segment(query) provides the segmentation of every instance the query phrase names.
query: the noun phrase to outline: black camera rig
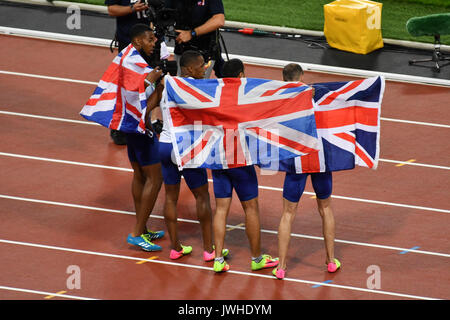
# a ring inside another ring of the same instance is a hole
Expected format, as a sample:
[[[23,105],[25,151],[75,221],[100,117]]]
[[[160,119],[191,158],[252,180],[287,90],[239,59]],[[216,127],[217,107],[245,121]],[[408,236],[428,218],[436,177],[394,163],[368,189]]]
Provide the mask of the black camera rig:
[[[164,7],[164,0],[145,0],[148,7],[146,14],[151,22],[153,23],[155,30],[155,34],[158,39],[168,38],[168,40],[174,39],[177,37],[177,33],[175,31],[175,27],[177,20],[177,10]]]

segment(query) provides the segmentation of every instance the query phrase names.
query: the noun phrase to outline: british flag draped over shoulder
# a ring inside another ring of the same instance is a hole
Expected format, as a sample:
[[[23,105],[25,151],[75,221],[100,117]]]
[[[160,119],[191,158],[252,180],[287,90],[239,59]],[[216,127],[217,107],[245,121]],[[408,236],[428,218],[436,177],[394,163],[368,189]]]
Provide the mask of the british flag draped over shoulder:
[[[320,138],[320,146],[319,151],[303,156],[280,161],[277,165],[271,162],[271,166],[261,166],[267,169],[277,166],[279,171],[284,171],[294,173],[309,173],[353,169],[356,165],[376,169],[378,164],[380,147],[380,120],[381,106],[386,82],[382,76],[354,81],[321,83],[311,85],[315,88],[314,106],[318,137]]]
[[[131,43],[118,54],[103,75],[92,95],[80,112],[81,115],[88,120],[98,123],[110,129],[118,130],[132,133],[136,132],[145,133],[145,114],[147,103],[145,91],[144,80],[152,70]]]
[[[270,161],[287,159],[318,151],[319,145],[315,123],[312,101],[313,89],[301,83],[288,83],[274,80],[243,78],[231,78],[202,80],[166,76],[162,107],[164,121],[168,121],[176,160],[179,168],[196,168],[200,167],[214,169],[230,168],[248,165],[269,163]]]
[[[245,165],[256,164],[265,169],[300,173],[332,171],[351,169],[358,165],[376,169],[379,155],[379,127],[381,103],[385,85],[383,76],[353,81],[315,84],[314,107],[308,102],[312,93],[308,87],[300,83],[288,83],[279,81],[247,78],[239,79],[200,80],[176,78],[166,78],[165,101],[167,106],[163,108],[171,128],[175,157],[180,168],[204,167],[214,169],[230,168]]]

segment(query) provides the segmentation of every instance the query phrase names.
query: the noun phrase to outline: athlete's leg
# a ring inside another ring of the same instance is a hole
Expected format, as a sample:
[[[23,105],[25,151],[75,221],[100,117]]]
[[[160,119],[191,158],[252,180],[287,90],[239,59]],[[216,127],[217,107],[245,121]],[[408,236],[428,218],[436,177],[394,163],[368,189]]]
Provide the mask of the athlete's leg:
[[[216,210],[214,218],[214,238],[216,258],[222,257],[222,251],[224,248],[224,244],[226,233],[226,224],[227,218],[232,200],[232,197],[222,198],[216,198]]]
[[[256,172],[254,166],[247,166],[245,167],[230,169],[229,168],[228,173],[231,183],[237,194],[243,208],[245,215],[245,221],[246,233],[249,241],[251,254],[253,258],[259,257],[261,254],[260,215],[259,217],[258,190],[258,184]]]
[[[322,219],[322,224],[323,234],[325,242],[326,256],[327,256],[326,260],[326,264],[331,263],[329,262],[334,262],[335,257],[334,256],[334,250],[335,228],[335,222],[333,212],[331,206],[331,196],[325,199],[321,199],[317,198],[318,210]]]
[[[213,251],[212,242],[212,212],[210,202],[210,197],[208,189],[208,183],[207,183],[199,187],[192,189],[191,190],[196,200],[196,205],[197,217],[200,223],[202,234],[204,251],[211,252]]]
[[[280,261],[278,267],[281,269],[287,269],[287,255],[290,241],[291,237],[291,230],[294,219],[295,218],[298,204],[298,202],[292,202],[284,198],[283,199],[283,213],[280,222],[278,230],[278,253]]]
[[[304,174],[286,173],[283,189],[283,211],[278,231],[278,242],[279,258],[280,260],[278,268],[281,269],[286,269],[287,265],[287,254],[290,242],[292,225],[296,214],[298,203],[303,193],[305,187],[308,174]]]
[[[171,185],[165,183],[165,191],[164,214],[164,218],[171,242],[171,248],[177,251],[181,251],[181,244],[178,237],[177,218],[177,212],[176,208],[180,190],[180,183]]]
[[[165,223],[168,231],[171,242],[171,248],[177,251],[181,251],[181,244],[178,238],[177,219],[177,210],[176,210],[180,189],[181,175],[178,169],[171,159],[172,147],[172,143],[164,143],[160,142],[159,147],[159,153],[161,160],[162,174],[165,187],[164,216]]]
[[[136,223],[131,236],[136,237],[146,232],[146,225],[149,217],[153,209],[160,190],[162,183],[161,167],[160,163],[141,167],[135,162],[131,162],[131,165],[134,171],[132,186],[132,191],[136,212]]]
[[[333,212],[331,206],[332,182],[332,172],[325,172],[323,173],[317,173],[311,174],[311,179],[313,187],[317,197],[318,210],[322,220],[322,227],[325,245],[326,253],[326,264],[330,263],[334,263],[334,250],[335,228],[335,222]]]
[[[245,213],[245,222],[246,234],[248,238],[250,246],[250,249],[252,257],[259,257],[261,254],[261,246],[260,225],[259,208],[258,201],[258,197],[245,201],[241,201],[242,206]]]

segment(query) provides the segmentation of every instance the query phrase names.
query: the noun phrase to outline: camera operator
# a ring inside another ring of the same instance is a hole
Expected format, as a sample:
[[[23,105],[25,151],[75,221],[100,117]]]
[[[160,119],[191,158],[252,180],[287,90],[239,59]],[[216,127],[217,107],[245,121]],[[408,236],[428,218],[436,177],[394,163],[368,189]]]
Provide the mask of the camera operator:
[[[144,1],[139,0],[105,0],[105,5],[107,5],[109,15],[116,18],[116,39],[118,42],[119,52],[123,50],[131,42],[130,33],[129,35],[130,30],[135,24],[142,23],[150,26],[150,21],[146,13],[148,6]]]
[[[201,52],[206,62],[211,61],[204,77],[209,78],[213,68],[214,68],[217,77],[221,77],[221,68],[224,61],[221,56],[220,50],[218,29],[225,24],[224,8],[222,0],[186,0],[182,1],[172,0],[165,0],[165,7],[175,9],[180,13],[177,22],[177,30],[178,34],[174,51],[176,59],[178,63],[181,56],[186,50],[196,50]],[[178,69],[180,73],[179,65]]]

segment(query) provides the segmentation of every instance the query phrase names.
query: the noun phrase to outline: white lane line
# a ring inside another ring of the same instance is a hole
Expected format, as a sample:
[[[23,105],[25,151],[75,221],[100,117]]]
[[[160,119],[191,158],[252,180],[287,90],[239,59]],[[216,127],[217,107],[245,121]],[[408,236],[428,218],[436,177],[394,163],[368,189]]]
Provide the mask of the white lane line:
[[[66,207],[111,213],[114,213],[130,215],[135,215],[135,212],[129,211],[119,210],[97,207],[82,205],[67,203],[20,197],[0,194],[0,198],[12,200],[22,201],[42,204]],[[441,253],[421,250],[414,250],[398,247],[383,245],[352,241],[335,239],[335,242],[354,245],[397,251],[401,252],[407,250],[413,253],[423,254],[450,258],[450,254]],[[291,236],[299,238],[303,238],[315,240],[323,240],[323,237],[314,236],[302,234],[291,233]],[[182,222],[198,224],[197,220],[178,218],[178,221]],[[245,230],[245,226],[235,226],[226,224],[227,228],[231,228]],[[277,234],[277,231],[264,229],[261,229],[261,232],[271,234]],[[153,214],[149,217],[164,220],[163,216]]]
[[[294,282],[312,285],[319,285],[354,291],[359,291],[369,293],[387,295],[413,299],[428,300],[438,300],[441,298],[434,298],[400,293],[387,291],[369,289],[357,287],[334,284],[293,278],[286,278],[282,281]],[[91,251],[46,245],[2,239],[0,239],[0,243],[18,245],[39,248],[54,250],[84,254],[106,257],[138,261],[147,260],[141,258],[122,255],[112,254],[94,251]],[[151,260],[147,259],[149,263],[154,263],[194,269],[205,270],[209,272],[213,272],[213,268],[196,265],[185,264],[174,262],[158,260]],[[253,273],[239,271],[233,270],[229,270],[228,273],[253,277],[270,279],[273,281],[278,281],[273,276]]]
[[[22,158],[31,160],[48,161],[56,163],[75,165],[98,168],[108,169],[115,170],[132,172],[132,169],[119,167],[107,166],[102,165],[79,162],[70,161],[39,157],[31,156],[27,156],[15,154],[0,152],[0,156],[6,156],[11,157]],[[342,196],[336,195],[332,195],[331,198],[361,202],[383,205],[393,206],[413,209],[446,213],[450,213],[450,210],[435,208],[420,206],[404,204],[396,203],[374,200],[352,197]],[[282,188],[259,185],[258,189],[277,191],[281,192],[284,190]],[[304,191],[304,194],[311,195],[315,195],[315,193]],[[212,179],[208,179],[209,182],[212,182]]]
[[[382,162],[393,163],[398,164],[415,166],[424,167],[433,168],[437,169],[450,170],[450,167],[446,166],[433,165],[406,161],[399,161],[395,160],[385,159],[380,158],[379,161]]]
[[[43,79],[49,80],[53,80],[66,82],[84,84],[92,85],[96,85],[99,83],[97,82],[88,81],[82,80],[78,80],[69,78],[57,77],[41,75],[26,73],[18,72],[14,72],[10,71],[0,70],[0,74],[10,75],[27,77]]]
[[[14,291],[19,292],[29,293],[47,296],[63,297],[64,298],[82,300],[99,300],[99,299],[84,297],[71,295],[54,293],[43,291],[34,290],[28,289],[5,286],[0,285],[0,290]]]
[[[105,169],[115,170],[120,171],[133,172],[133,170],[129,168],[124,168],[120,167],[110,166],[96,164],[80,162],[64,160],[55,159],[42,157],[31,156],[0,152],[0,156],[5,156],[10,157],[21,158],[30,160],[34,160],[50,162],[57,163],[73,165],[91,167]]]
[[[433,123],[416,121],[406,120],[397,119],[391,118],[380,117],[380,120],[395,122],[410,124],[421,125],[429,126],[446,128],[450,128],[450,125]]]
[[[6,115],[17,116],[32,118],[45,120],[49,120],[65,122],[90,125],[101,126],[100,124],[93,122],[90,121],[76,120],[64,118],[46,116],[21,113],[16,112],[4,111],[0,110],[0,114]]]

